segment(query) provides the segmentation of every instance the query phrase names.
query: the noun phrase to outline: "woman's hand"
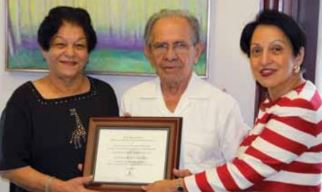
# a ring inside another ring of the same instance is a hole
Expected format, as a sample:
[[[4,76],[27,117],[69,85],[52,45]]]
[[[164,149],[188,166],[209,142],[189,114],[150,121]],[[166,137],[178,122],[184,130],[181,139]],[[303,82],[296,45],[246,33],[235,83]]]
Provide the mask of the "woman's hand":
[[[94,190],[90,190],[84,187],[91,182],[93,176],[83,177],[78,177],[65,181],[59,179],[42,173],[28,166],[20,168],[14,169],[2,172],[2,176],[7,179],[21,187],[27,190],[27,191],[42,192],[47,189],[51,192],[97,192]]]
[[[54,179],[49,186],[50,192],[84,192],[97,192],[99,191],[91,190],[84,187],[91,182],[92,178],[92,176],[87,176],[89,177],[78,177],[65,181],[58,180]]]

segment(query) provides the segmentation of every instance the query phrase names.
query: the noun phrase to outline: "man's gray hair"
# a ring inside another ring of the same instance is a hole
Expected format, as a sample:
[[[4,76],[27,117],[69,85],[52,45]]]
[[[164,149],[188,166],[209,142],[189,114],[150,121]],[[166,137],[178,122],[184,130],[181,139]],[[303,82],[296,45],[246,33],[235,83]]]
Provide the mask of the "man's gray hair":
[[[191,28],[193,33],[192,36],[192,41],[194,45],[200,41],[200,25],[198,19],[188,11],[187,10],[173,9],[163,9],[158,12],[154,14],[151,16],[146,24],[144,33],[144,37],[145,45],[149,45],[151,41],[151,32],[154,26],[154,25],[159,19],[169,17],[180,17],[186,19],[190,25]]]

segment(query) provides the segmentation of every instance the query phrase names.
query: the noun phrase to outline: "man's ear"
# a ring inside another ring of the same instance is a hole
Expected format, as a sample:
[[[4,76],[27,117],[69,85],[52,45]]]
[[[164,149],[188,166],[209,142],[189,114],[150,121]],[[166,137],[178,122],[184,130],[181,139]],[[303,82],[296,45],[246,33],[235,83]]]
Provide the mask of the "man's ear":
[[[195,63],[197,63],[202,52],[203,52],[204,48],[204,44],[201,42],[199,42],[194,45],[195,53],[194,57],[195,59]]]
[[[155,68],[154,62],[153,62],[152,58],[152,54],[151,47],[149,45],[145,45],[144,50],[144,54],[146,58],[149,62],[152,67]]]
[[[151,55],[151,49],[149,45],[145,45],[144,48],[144,54],[146,58],[150,61]]]

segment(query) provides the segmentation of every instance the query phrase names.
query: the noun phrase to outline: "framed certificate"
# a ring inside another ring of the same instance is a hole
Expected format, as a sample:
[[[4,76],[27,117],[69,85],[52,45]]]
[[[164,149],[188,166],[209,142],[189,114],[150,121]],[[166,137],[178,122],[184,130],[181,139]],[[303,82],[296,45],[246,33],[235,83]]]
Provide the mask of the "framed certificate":
[[[84,168],[84,176],[93,175],[93,181],[88,186],[89,188],[104,191],[125,191],[134,192],[142,191],[140,187],[158,180],[175,178],[172,173],[173,168],[177,168],[179,163],[180,143],[182,118],[176,117],[105,117],[103,118],[90,118],[87,144]]]

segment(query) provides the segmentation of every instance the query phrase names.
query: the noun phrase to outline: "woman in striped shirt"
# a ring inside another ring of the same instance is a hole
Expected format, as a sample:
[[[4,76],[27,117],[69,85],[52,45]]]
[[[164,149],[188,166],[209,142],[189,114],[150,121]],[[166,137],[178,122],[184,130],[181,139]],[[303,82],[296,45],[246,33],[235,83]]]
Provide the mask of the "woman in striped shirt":
[[[321,191],[322,159],[322,116],[321,97],[313,84],[303,78],[302,65],[305,52],[306,37],[302,30],[292,18],[278,11],[265,10],[258,15],[256,20],[246,25],[242,33],[240,43],[241,49],[249,58],[253,75],[258,83],[267,89],[268,97],[261,105],[254,127],[241,144],[236,158],[230,162],[194,175],[182,174],[186,177],[173,180],[159,181],[142,188],[148,192],[169,191],[179,190],[193,192],[236,191]]]

